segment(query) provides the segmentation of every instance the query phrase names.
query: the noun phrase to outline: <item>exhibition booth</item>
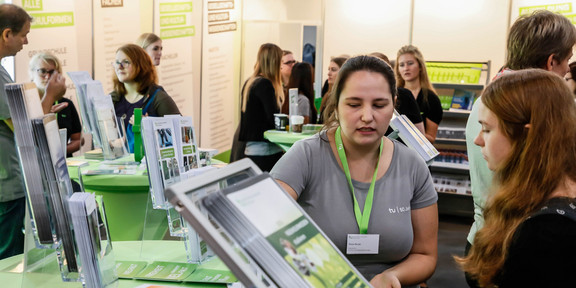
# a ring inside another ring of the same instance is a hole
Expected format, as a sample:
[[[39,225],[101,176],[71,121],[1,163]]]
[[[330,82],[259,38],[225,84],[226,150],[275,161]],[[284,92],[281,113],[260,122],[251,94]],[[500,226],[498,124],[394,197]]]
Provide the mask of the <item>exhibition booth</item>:
[[[28,63],[33,55],[41,51],[52,52],[63,62],[63,72],[84,71],[101,84],[106,93],[112,90],[112,65],[118,46],[135,41],[142,32],[153,32],[162,38],[164,47],[161,65],[157,67],[159,82],[173,99],[184,116],[190,116],[197,146],[228,155],[240,116],[240,93],[243,82],[252,74],[258,48],[263,43],[275,43],[283,49],[292,51],[298,61],[306,59],[314,66],[315,90],[318,99],[331,57],[381,52],[394,59],[399,48],[408,44],[418,46],[431,66],[440,63],[452,70],[473,70],[475,79],[469,82],[439,77],[432,79],[448,110],[457,93],[465,93],[478,97],[485,86],[504,64],[506,36],[510,26],[518,17],[539,9],[546,9],[564,14],[576,24],[574,1],[500,0],[414,0],[410,1],[376,0],[134,0],[91,1],[87,0],[47,0],[35,1],[13,0],[14,4],[21,6],[35,19],[28,36],[29,42],[15,57],[2,62],[18,84],[29,82]],[[151,284],[182,287],[224,287],[240,280],[217,257],[190,257],[191,249],[206,249],[206,243],[195,246],[175,228],[193,229],[175,220],[183,207],[155,207],[149,168],[135,161],[133,153],[122,160],[135,166],[135,173],[86,173],[86,171],[104,171],[102,160],[85,159],[84,153],[92,149],[93,141],[88,141],[66,167],[70,178],[79,183],[83,190],[103,197],[109,238],[105,239],[113,248],[116,260],[141,262],[142,269],[157,262],[188,264],[197,260],[186,279],[122,277],[117,287],[153,287]],[[464,128],[469,111],[445,111],[445,124],[439,128],[439,140],[436,146],[441,156],[450,154],[450,160],[438,161],[429,167],[436,179],[456,183],[452,186],[436,186],[444,203],[441,212],[468,217],[473,213],[467,163],[457,162],[454,155],[466,152],[461,138],[441,135],[453,135]],[[19,255],[0,261],[0,276],[11,287],[82,287],[79,276],[69,282],[61,282],[62,258],[56,245],[39,254],[49,260],[37,266],[28,265],[31,254]],[[269,130],[263,136],[287,151],[294,142],[311,136],[306,134]],[[78,88],[67,78],[67,97],[78,105]],[[216,170],[227,164],[228,159],[214,160]],[[36,249],[33,244],[27,244],[27,254]],[[92,135],[86,134],[86,139],[93,140]],[[27,234],[27,242],[34,236]]]

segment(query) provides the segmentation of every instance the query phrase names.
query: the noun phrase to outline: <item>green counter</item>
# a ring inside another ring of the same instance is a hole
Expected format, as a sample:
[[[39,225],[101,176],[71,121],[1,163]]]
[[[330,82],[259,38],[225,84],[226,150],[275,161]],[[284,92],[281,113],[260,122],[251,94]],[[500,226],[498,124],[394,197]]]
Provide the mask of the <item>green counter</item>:
[[[148,176],[145,169],[141,168],[133,175],[108,174],[104,175],[82,175],[82,184],[86,192],[93,192],[98,195],[102,195],[103,199],[109,226],[110,236],[113,241],[150,240],[159,240],[163,238],[168,226],[167,221],[167,215],[165,210],[157,210],[151,208]],[[67,160],[90,162],[88,166],[78,167],[68,166],[68,170],[71,178],[75,181],[79,182],[78,170],[85,171],[98,169],[102,165],[102,161],[84,159],[84,157],[74,157]],[[121,161],[134,161],[133,154],[120,160]]]
[[[271,142],[276,144],[281,147],[284,151],[288,151],[288,150],[296,141],[308,138],[314,135],[312,134],[292,133],[284,131],[274,130],[269,130],[264,132],[264,138]]]

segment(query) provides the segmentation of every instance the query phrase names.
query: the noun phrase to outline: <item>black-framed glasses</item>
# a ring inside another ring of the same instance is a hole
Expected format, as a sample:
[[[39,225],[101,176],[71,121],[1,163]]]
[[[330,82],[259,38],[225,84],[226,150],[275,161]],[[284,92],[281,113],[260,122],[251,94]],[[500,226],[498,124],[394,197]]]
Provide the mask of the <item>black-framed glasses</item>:
[[[131,62],[127,60],[122,60],[124,61],[116,61],[112,62],[112,64],[115,68],[119,68],[120,67],[125,68],[129,67],[132,63]]]
[[[285,65],[292,65],[296,64],[296,61],[295,60],[291,60],[286,62],[282,63]]]
[[[52,75],[54,73],[55,69],[50,69],[40,68],[35,71],[40,75],[38,76],[45,77],[47,75]]]

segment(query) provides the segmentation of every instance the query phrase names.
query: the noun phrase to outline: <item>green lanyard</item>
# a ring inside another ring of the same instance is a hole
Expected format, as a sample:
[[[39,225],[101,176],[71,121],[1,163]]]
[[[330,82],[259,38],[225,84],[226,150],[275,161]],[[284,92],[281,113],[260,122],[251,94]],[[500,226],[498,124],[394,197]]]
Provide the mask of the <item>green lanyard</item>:
[[[360,234],[367,234],[368,226],[369,221],[373,203],[374,193],[375,184],[378,172],[378,168],[383,146],[383,139],[381,140],[379,152],[378,160],[365,202],[363,213],[361,211],[357,200],[354,193],[354,188],[353,186],[347,159],[344,147],[342,143],[341,133],[341,129],[342,128],[338,127],[335,134],[335,140],[338,153],[340,159],[352,194],[354,202],[354,211]]]

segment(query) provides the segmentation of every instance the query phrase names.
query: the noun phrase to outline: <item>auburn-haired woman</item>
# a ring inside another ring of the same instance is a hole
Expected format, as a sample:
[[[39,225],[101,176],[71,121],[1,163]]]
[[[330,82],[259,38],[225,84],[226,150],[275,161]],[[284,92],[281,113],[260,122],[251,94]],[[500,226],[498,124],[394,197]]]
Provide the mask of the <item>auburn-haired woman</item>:
[[[558,75],[541,69],[528,69],[505,74],[490,84],[482,95],[478,118],[482,128],[474,143],[482,148],[482,153],[494,175],[491,192],[484,211],[485,221],[483,228],[476,233],[473,245],[467,257],[457,259],[465,271],[483,287],[574,287],[573,271],[576,254],[576,124],[576,106],[572,92]]]
[[[113,78],[114,90],[110,94],[114,103],[116,117],[124,117],[124,125],[130,148],[130,152],[133,152],[133,136],[131,126],[132,119],[135,108],[142,108],[142,115],[163,117],[164,115],[177,114],[181,114],[176,104],[163,88],[157,84],[158,80],[155,68],[151,59],[144,49],[137,45],[133,44],[127,44],[120,47],[116,52],[116,57],[112,64],[115,71]]]

